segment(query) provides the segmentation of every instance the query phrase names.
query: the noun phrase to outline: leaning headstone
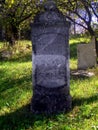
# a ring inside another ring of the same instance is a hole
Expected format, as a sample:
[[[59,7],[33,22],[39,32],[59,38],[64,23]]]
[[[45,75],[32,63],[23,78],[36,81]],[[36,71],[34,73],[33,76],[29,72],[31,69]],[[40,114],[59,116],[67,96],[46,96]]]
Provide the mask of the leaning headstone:
[[[46,3],[44,7],[45,11],[40,13],[36,16],[33,24],[32,25],[32,34],[31,32],[33,47],[33,52],[32,56],[33,66],[33,92],[32,103],[31,108],[33,113],[38,114],[44,113],[45,114],[50,114],[62,112],[65,112],[71,109],[71,99],[69,85],[70,76],[69,78],[70,73],[69,68],[69,46],[68,42],[69,38],[69,28],[70,24],[66,21],[64,16],[63,15],[57,8],[54,2],[50,1]]]
[[[78,69],[86,69],[96,66],[96,54],[95,43],[95,39],[93,38],[89,44],[80,44],[77,46],[77,50],[78,62]]]

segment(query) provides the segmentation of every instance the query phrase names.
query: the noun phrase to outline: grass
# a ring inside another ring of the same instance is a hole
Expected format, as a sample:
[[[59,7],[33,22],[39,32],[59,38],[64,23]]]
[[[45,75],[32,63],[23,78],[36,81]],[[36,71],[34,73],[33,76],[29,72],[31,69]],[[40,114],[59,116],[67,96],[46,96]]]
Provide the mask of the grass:
[[[90,69],[90,71],[95,72],[95,76],[91,77],[92,78],[84,77],[77,77],[71,76],[70,85],[70,89],[73,101],[72,108],[72,110],[68,113],[63,113],[56,115],[45,117],[47,116],[37,115],[33,115],[30,110],[30,105],[32,94],[33,94],[32,89],[32,71],[31,52],[31,48],[26,48],[27,44],[31,45],[31,43],[27,41],[22,41],[18,46],[14,47],[15,54],[8,60],[2,61],[0,63],[0,130],[92,130],[97,129],[98,123],[98,67],[96,68]],[[70,41],[71,58],[70,59],[70,69],[72,70],[77,69],[77,57],[76,52],[77,54],[76,48],[78,43],[85,41],[87,38],[86,39],[82,37],[79,40],[78,36],[77,38],[72,38]]]

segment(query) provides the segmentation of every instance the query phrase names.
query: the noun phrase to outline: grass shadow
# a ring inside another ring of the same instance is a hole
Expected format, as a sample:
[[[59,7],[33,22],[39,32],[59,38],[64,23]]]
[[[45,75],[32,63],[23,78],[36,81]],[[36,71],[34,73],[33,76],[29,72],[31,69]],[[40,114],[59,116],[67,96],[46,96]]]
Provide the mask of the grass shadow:
[[[15,79],[11,78],[13,79],[6,78],[0,82],[0,90],[1,94],[2,92],[7,90],[8,89],[12,89],[13,87],[20,86],[24,83],[25,80],[28,84],[29,86],[29,84],[32,80],[32,75],[27,75],[29,76],[22,76],[24,77],[17,79]],[[1,75],[1,74],[0,73],[0,75]]]
[[[0,116],[0,129],[3,130],[19,130],[32,128],[33,129],[36,123],[37,127],[40,126],[44,125],[48,123],[50,119],[56,120],[57,116],[57,115],[48,116],[40,115],[33,115],[33,114],[30,109],[30,104],[26,104],[28,105],[24,106],[13,112],[5,115]],[[89,104],[94,102],[98,100],[98,95],[96,94],[92,96],[87,98],[83,98],[77,99],[77,98],[73,100],[73,104],[72,111],[75,106],[80,106],[86,103]]]
[[[70,44],[70,58],[77,59],[77,44]]]
[[[34,125],[34,123],[37,119],[37,117],[35,117],[31,114],[30,109],[30,105],[29,104],[25,106],[24,106],[21,108],[17,110],[16,111],[9,114],[3,115],[5,116],[0,116],[0,129],[3,130],[19,130],[25,128],[29,128],[29,127]],[[41,116],[39,119],[41,118],[41,120],[42,120]]]
[[[4,77],[5,71],[7,70],[1,69],[0,70],[0,78]]]
[[[96,94],[90,97],[84,98],[86,97],[82,98],[74,98],[73,101],[73,106],[72,104],[73,108],[76,106],[80,106],[86,103],[87,104],[88,104],[98,101],[98,94]]]
[[[0,129],[3,130],[22,130],[32,128],[32,130],[33,130],[35,125],[37,125],[37,127],[40,126],[47,124],[50,120],[51,119],[55,119],[56,117],[56,115],[46,115],[48,116],[40,114],[36,114],[36,115],[31,112],[30,108],[30,104],[26,104],[28,105],[22,107],[14,112],[4,115],[0,116]]]

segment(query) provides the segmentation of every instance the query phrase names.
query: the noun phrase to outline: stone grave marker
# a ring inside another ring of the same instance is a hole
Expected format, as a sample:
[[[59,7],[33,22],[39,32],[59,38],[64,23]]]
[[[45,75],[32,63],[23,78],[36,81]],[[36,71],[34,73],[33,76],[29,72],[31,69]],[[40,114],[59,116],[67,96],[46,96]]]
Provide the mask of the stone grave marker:
[[[78,69],[85,69],[90,68],[96,66],[96,54],[95,43],[95,39],[93,38],[89,44],[80,44],[77,46],[77,50],[78,62]]]
[[[47,1],[45,5],[44,6],[44,12],[40,12],[40,13],[36,15],[34,22],[32,25],[32,34],[31,32],[33,51],[32,57],[33,65],[33,92],[32,103],[31,108],[33,113],[38,114],[50,114],[68,111],[71,107],[71,100],[69,84],[70,77],[69,64],[69,42],[68,44],[69,36],[69,29],[70,23],[66,21],[65,17],[63,15],[57,8],[54,2],[52,1]]]

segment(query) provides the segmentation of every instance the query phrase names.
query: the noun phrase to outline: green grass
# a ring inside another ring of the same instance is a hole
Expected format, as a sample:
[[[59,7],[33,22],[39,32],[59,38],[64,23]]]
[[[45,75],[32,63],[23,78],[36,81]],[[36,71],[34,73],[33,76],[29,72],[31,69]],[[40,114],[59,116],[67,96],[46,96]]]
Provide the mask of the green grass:
[[[95,72],[95,76],[91,77],[92,78],[84,77],[79,77],[71,76],[70,84],[70,88],[73,102],[72,106],[72,110],[68,113],[63,113],[56,115],[46,117],[46,116],[37,115],[33,115],[30,110],[30,104],[33,92],[32,91],[32,72],[31,51],[31,47],[30,49],[26,48],[27,44],[31,45],[31,42],[26,41],[22,41],[20,44],[15,47],[14,48],[15,54],[13,54],[13,57],[8,60],[2,61],[0,63],[0,130],[94,130],[94,126],[98,127],[98,67],[96,68],[91,69],[89,70]],[[78,37],[76,38],[72,38],[70,41],[71,58],[70,59],[70,69],[72,70],[77,69],[77,58],[76,54],[77,54],[76,48],[78,43],[83,42],[88,39],[81,37],[81,41]]]

